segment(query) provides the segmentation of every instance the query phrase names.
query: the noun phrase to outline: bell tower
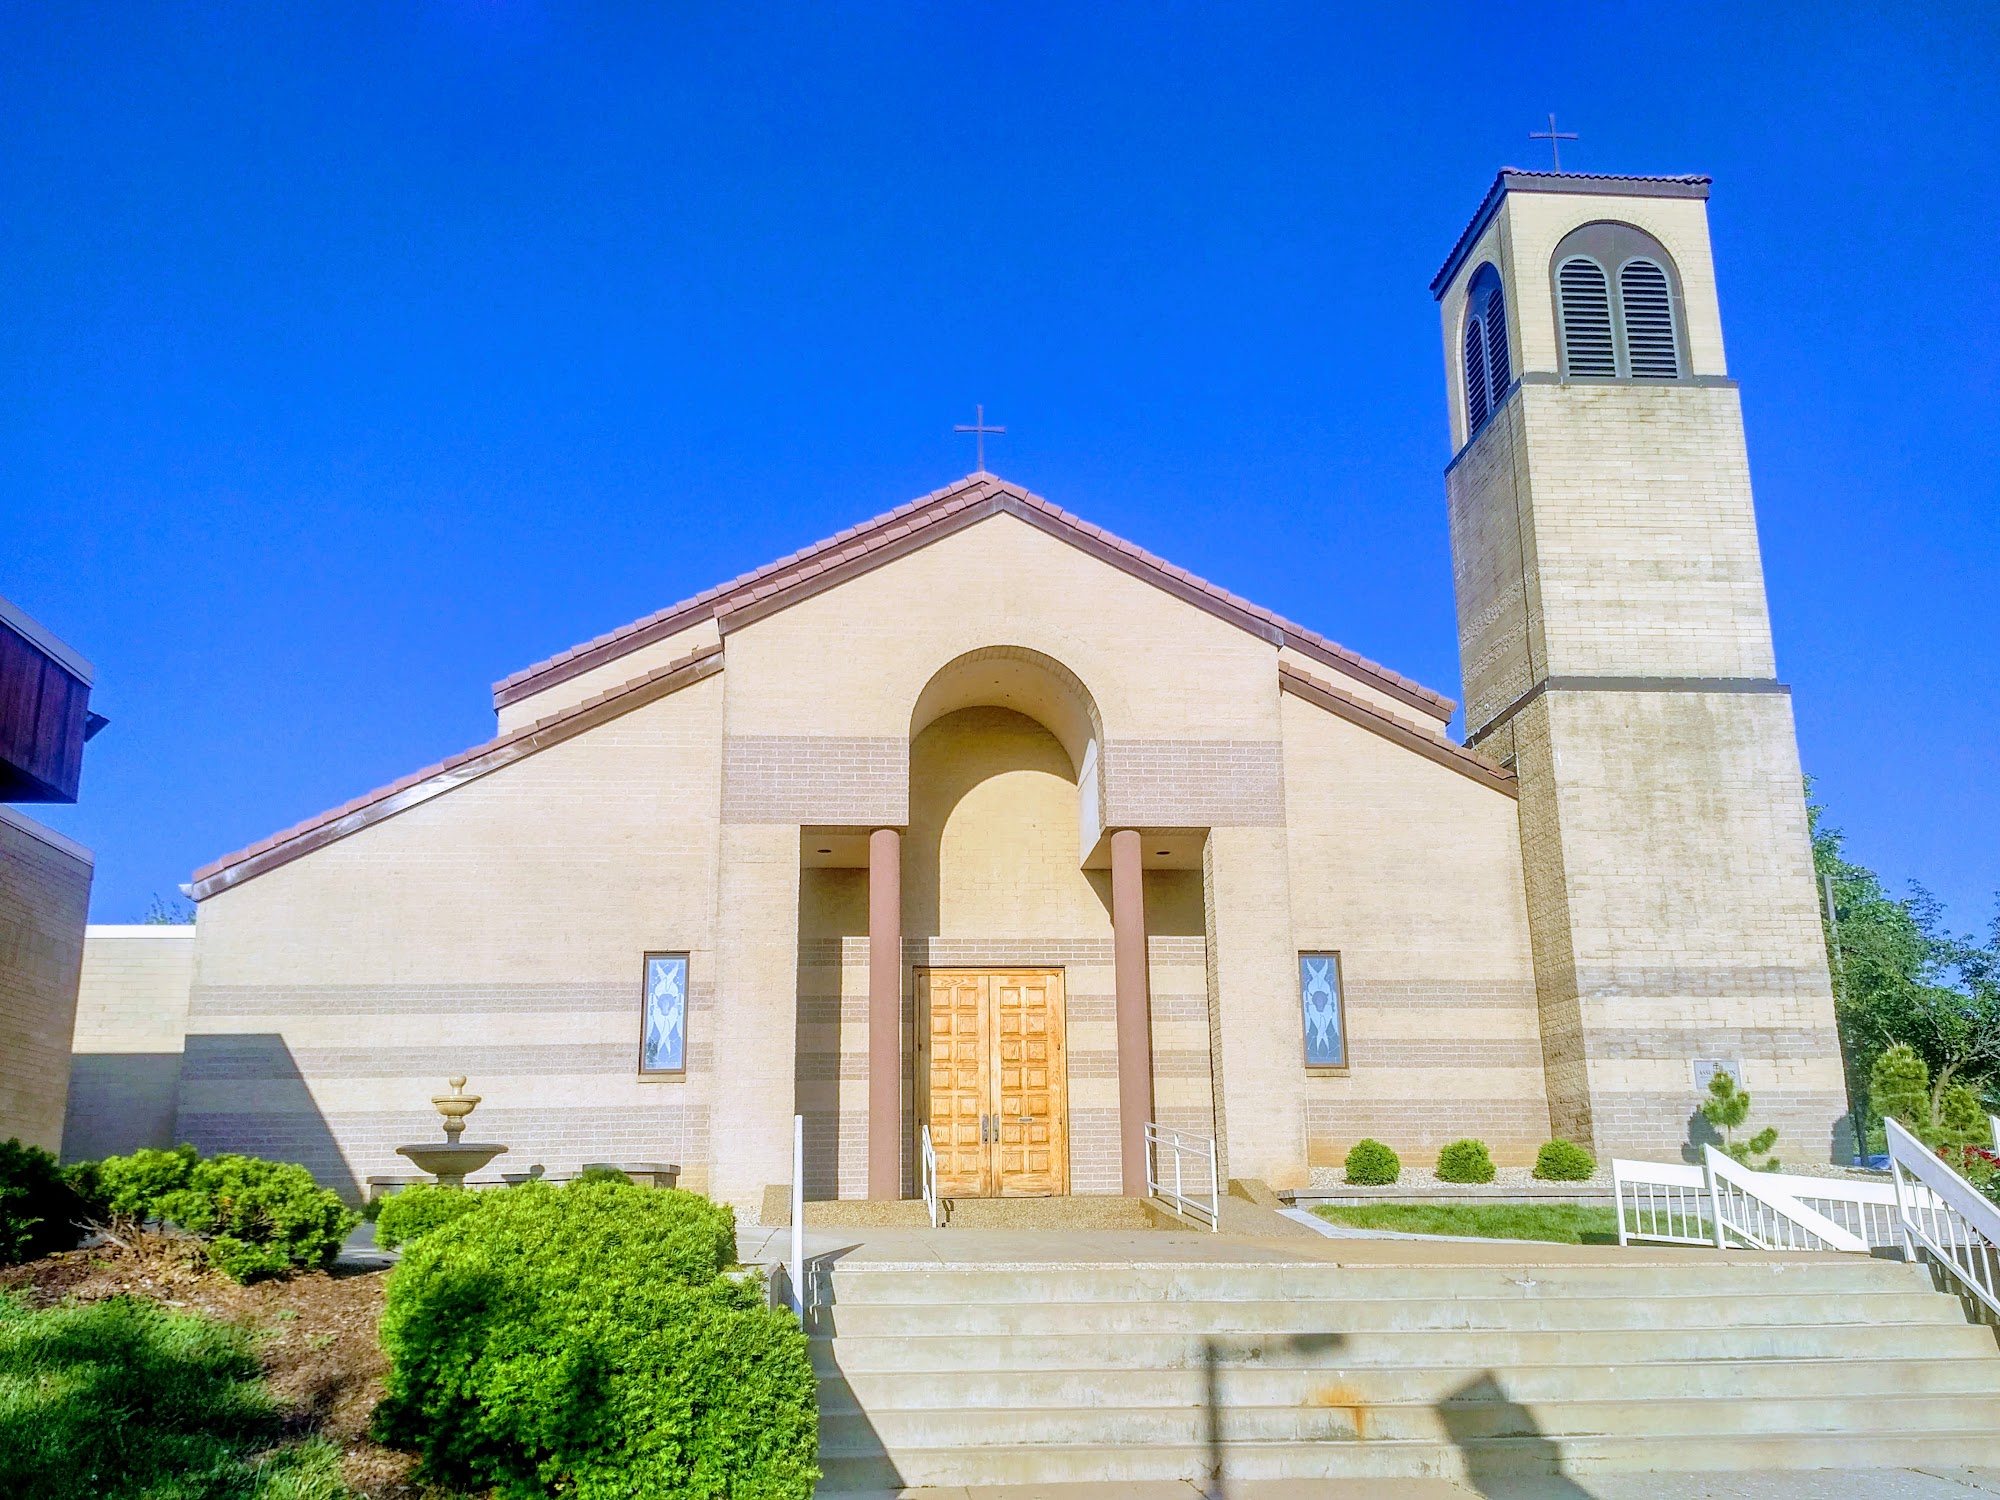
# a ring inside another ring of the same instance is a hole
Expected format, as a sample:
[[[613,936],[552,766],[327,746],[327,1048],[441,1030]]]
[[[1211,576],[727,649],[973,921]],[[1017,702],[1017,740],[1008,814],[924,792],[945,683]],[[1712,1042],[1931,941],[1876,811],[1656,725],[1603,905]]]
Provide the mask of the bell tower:
[[[1686,1141],[1709,1074],[1727,1068],[1754,1094],[1752,1126],[1778,1125],[1781,1157],[1827,1161],[1847,1105],[1817,906],[1789,690],[1776,676],[1738,392],[1727,372],[1706,219],[1709,178],[1607,177],[1503,170],[1431,286],[1441,310],[1453,458],[1446,470],[1468,743],[1514,767],[1553,1130],[1605,1153],[1673,1153]]]

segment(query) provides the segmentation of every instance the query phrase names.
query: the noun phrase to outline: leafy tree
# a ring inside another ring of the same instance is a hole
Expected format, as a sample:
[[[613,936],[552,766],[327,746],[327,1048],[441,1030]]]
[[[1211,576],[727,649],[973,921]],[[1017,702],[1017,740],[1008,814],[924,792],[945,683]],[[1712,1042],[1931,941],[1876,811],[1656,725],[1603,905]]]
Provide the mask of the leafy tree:
[[[1872,1073],[1878,1059],[1896,1044],[1908,1046],[1925,1066],[1931,1097],[1923,1117],[1937,1122],[1945,1118],[1947,1098],[1958,1084],[1990,1090],[2000,1082],[2000,912],[1996,913],[1983,942],[1948,932],[1939,900],[1915,881],[1907,898],[1891,896],[1875,872],[1846,858],[1843,833],[1826,821],[1823,807],[1809,800],[1808,805],[1816,876],[1823,890],[1831,883],[1837,933],[1822,909],[1850,1096],[1855,1106],[1858,1136],[1867,1130]]]
[[[1878,1117],[1896,1119],[1929,1147],[1962,1152],[1967,1146],[1984,1146],[1989,1133],[1984,1106],[1976,1092],[1966,1084],[1954,1084],[1938,1095],[1924,1061],[1909,1045],[1898,1044],[1882,1052],[1870,1072],[1869,1101]]]
[[[194,905],[178,898],[163,898],[156,892],[152,897],[148,912],[143,919],[143,925],[193,925],[197,917]]]
[[[1734,1134],[1748,1119],[1752,1098],[1729,1073],[1719,1070],[1709,1079],[1709,1098],[1700,1105],[1700,1115],[1722,1136],[1722,1151],[1740,1164],[1761,1171],[1776,1171],[1780,1164],[1774,1156],[1760,1163],[1752,1157],[1768,1155],[1778,1139],[1778,1128],[1769,1125],[1746,1140],[1736,1140]]]

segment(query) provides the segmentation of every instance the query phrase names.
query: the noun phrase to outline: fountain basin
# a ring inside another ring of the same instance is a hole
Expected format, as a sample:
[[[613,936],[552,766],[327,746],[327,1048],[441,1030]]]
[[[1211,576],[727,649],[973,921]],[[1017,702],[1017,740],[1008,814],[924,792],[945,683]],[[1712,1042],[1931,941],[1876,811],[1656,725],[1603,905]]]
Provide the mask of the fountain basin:
[[[433,1175],[439,1186],[463,1187],[465,1176],[482,1169],[496,1157],[507,1152],[508,1148],[500,1144],[451,1142],[410,1144],[397,1147],[396,1152],[410,1160],[421,1170]]]

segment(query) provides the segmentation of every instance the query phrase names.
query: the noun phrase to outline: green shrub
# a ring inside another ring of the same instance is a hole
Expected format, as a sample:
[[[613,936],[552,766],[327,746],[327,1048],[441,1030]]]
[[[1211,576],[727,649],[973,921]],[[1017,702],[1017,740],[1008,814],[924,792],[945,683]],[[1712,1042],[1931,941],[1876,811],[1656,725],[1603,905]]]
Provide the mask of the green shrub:
[[[184,1187],[161,1194],[154,1202],[155,1213],[208,1241],[206,1254],[212,1266],[239,1281],[329,1265],[359,1218],[332,1191],[319,1188],[305,1167],[227,1153],[193,1163]]]
[[[1400,1176],[1400,1161],[1396,1153],[1384,1143],[1371,1139],[1362,1139],[1351,1148],[1345,1160],[1346,1178],[1350,1184],[1371,1186],[1394,1184]]]
[[[585,1167],[573,1181],[573,1184],[582,1184],[604,1182],[627,1185],[633,1185],[632,1178],[622,1170],[613,1166],[599,1165]]]
[[[1440,1181],[1451,1183],[1490,1183],[1496,1173],[1486,1144],[1474,1139],[1460,1139],[1450,1143],[1440,1152],[1435,1172]]]
[[[378,1438],[419,1452],[429,1480],[465,1489],[491,1488],[503,1500],[561,1494],[583,1500],[636,1496],[808,1500],[817,1481],[815,1383],[803,1332],[791,1314],[769,1309],[760,1280],[723,1276],[734,1255],[732,1212],[692,1193],[586,1182],[560,1189],[532,1183],[482,1194],[479,1209],[422,1235],[391,1274],[380,1336],[392,1365],[375,1421]]]
[[[12,1138],[0,1143],[0,1264],[14,1264],[75,1247],[81,1235],[76,1222],[87,1216],[87,1207],[67,1182],[55,1158],[45,1150]]]
[[[1586,1181],[1596,1174],[1597,1164],[1590,1152],[1575,1143],[1562,1140],[1553,1140],[1543,1145],[1538,1153],[1533,1175],[1537,1179],[1553,1181]]]
[[[376,1243],[380,1248],[393,1249],[458,1218],[478,1207],[482,1194],[468,1189],[416,1184],[378,1201]]]
[[[193,1145],[183,1144],[170,1149],[142,1149],[127,1156],[116,1156],[78,1164],[69,1170],[72,1183],[91,1208],[93,1218],[114,1222],[141,1223],[158,1216],[157,1202],[166,1194],[184,1189],[199,1157]]]

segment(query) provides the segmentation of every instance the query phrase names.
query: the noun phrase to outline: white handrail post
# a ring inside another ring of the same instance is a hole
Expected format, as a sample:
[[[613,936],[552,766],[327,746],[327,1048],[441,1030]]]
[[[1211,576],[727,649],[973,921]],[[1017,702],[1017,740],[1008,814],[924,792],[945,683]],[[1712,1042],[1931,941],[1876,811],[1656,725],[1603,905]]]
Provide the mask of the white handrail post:
[[[1896,1197],[1897,1222],[1901,1240],[1904,1261],[1913,1261],[1917,1259],[1915,1246],[1911,1231],[1911,1215],[1906,1196],[1907,1192],[1902,1165],[1899,1159],[1892,1153],[1890,1162],[1892,1182]]]
[[[795,1114],[794,1126],[790,1255],[788,1270],[794,1310],[803,1322],[805,1318],[806,1290],[804,1281],[803,1114]]]
[[[1209,1139],[1208,1148],[1211,1182],[1211,1197],[1214,1208],[1212,1223],[1212,1232],[1220,1232],[1220,1202],[1222,1195],[1217,1155],[1217,1147],[1215,1139],[1212,1135]]]
[[[1613,1168],[1614,1207],[1616,1211],[1618,1231],[1618,1242],[1621,1247],[1629,1247],[1627,1230],[1624,1188],[1620,1163],[1614,1158]]]
[[[2000,1116],[1988,1115],[1991,1149],[2000,1154]]]
[[[1722,1210],[1722,1205],[1712,1158],[1712,1148],[1704,1151],[1704,1183],[1713,1225],[1714,1242],[1717,1249],[1726,1249],[1727,1245]]]

